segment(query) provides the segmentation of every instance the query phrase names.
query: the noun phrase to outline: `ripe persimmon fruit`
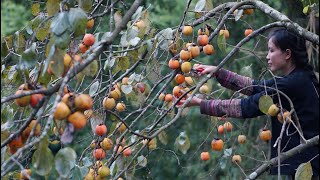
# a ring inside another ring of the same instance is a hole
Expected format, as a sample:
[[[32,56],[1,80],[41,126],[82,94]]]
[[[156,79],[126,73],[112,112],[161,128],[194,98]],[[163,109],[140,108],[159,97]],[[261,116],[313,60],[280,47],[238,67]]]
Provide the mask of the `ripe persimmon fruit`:
[[[251,28],[247,28],[244,33],[245,37],[246,36],[250,35],[253,31],[253,29]]]
[[[280,112],[279,114],[278,112],[277,118],[281,124],[283,124],[285,120],[286,120],[286,121],[288,124],[291,123],[291,116],[289,111],[285,111],[284,113],[283,111],[283,117]]]
[[[209,152],[205,151],[200,153],[202,154],[200,156],[202,161],[206,161],[210,159],[210,155]]]
[[[219,125],[218,128],[218,133],[220,134],[224,134],[224,126],[223,125]]]
[[[182,49],[180,52],[180,59],[184,61],[186,61],[190,60],[191,56],[191,53],[186,49]]]
[[[121,92],[119,88],[113,88],[111,92],[110,93],[109,97],[114,98],[116,100],[120,98],[121,96]]]
[[[74,127],[76,130],[81,129],[84,127],[85,127],[87,120],[86,122],[86,118],[85,115],[81,112],[77,111],[72,114],[68,116],[67,120],[71,123],[72,123]]]
[[[94,25],[94,19],[91,19],[87,21],[86,26],[87,29],[91,29]]]
[[[99,136],[102,136],[106,134],[107,133],[107,129],[106,125],[102,124],[98,124],[100,125],[97,125],[95,129],[95,133]]]
[[[187,36],[191,35],[193,31],[193,30],[192,26],[186,25],[187,26],[183,26],[182,33]]]
[[[233,125],[229,122],[225,122],[224,125],[223,125],[227,132],[229,132],[233,129]]]
[[[233,155],[232,157],[232,161],[233,163],[237,163],[237,164],[241,163],[241,156],[239,155]]]
[[[221,151],[223,149],[224,145],[224,143],[222,139],[218,138],[214,138],[211,142],[211,148],[216,151]]]
[[[82,111],[87,110],[92,108],[93,104],[93,99],[87,94],[80,94],[76,96],[74,100],[76,109]]]
[[[208,44],[209,43],[209,39],[207,35],[200,35],[197,37],[197,41],[200,46],[204,46]]]
[[[244,144],[246,141],[246,136],[244,135],[238,135],[238,141],[240,144]]]
[[[175,76],[175,80],[178,84],[182,84],[185,80],[185,76],[182,74],[178,74]]]
[[[267,114],[271,116],[277,116],[277,114],[278,114],[280,109],[279,108],[276,104],[272,104],[269,108]]]
[[[203,51],[206,55],[210,55],[214,54],[214,49],[213,45],[209,44],[208,44],[204,46],[203,47]]]
[[[224,35],[225,39],[228,39],[230,35],[229,31],[226,29],[222,29],[219,31],[219,35]]]
[[[15,101],[16,105],[20,106],[18,107],[23,107],[27,106],[30,102],[30,95],[26,96],[25,96],[18,98],[16,98]],[[16,95],[18,95],[26,92],[28,91],[22,90],[17,90],[15,94]]]
[[[94,44],[95,40],[95,38],[93,34],[85,34],[84,38],[83,39],[83,44],[87,46],[92,46]]]
[[[79,46],[79,52],[84,53],[89,49],[89,47],[83,43],[80,43]]]
[[[204,27],[206,28],[200,28],[198,31],[198,35],[205,35],[209,36],[209,32],[208,28]]]
[[[109,138],[104,138],[102,142],[101,141],[100,146],[105,150],[110,150],[111,149],[113,145],[113,141]]]
[[[68,117],[71,112],[69,107],[63,102],[59,102],[57,105],[56,109],[54,113],[54,119],[58,120],[62,120]]]
[[[167,102],[171,102],[173,99],[173,95],[171,94],[166,94],[164,98],[164,101]]]
[[[126,157],[130,156],[132,153],[132,151],[130,147],[126,147],[128,148],[125,148],[123,152],[123,156]]]
[[[105,97],[103,100],[103,105],[104,109],[108,110],[112,110],[116,105],[116,103],[114,99],[115,98],[111,98]]]
[[[194,44],[190,46],[189,45],[188,49],[190,53],[192,58],[194,58],[200,55],[200,50],[198,46]]]
[[[165,95],[164,93],[160,93],[159,97],[158,97],[160,101],[164,101]]]
[[[121,112],[125,110],[126,108],[125,104],[121,102],[119,102],[118,104],[117,102],[116,109],[117,111]]]
[[[260,131],[259,135],[260,139],[261,139],[266,142],[268,142],[272,137],[271,131],[267,129],[262,129],[264,130]]]
[[[249,15],[250,15],[254,13],[254,9],[244,9],[244,14]]]
[[[170,59],[168,65],[170,69],[178,69],[180,66],[179,60],[174,59]]]
[[[35,108],[39,101],[43,98],[43,94],[32,94],[30,97],[30,106],[34,108]]]
[[[102,148],[97,148],[99,149],[95,149],[93,152],[94,157],[98,160],[101,160],[105,158],[106,154],[106,153]]]
[[[173,95],[178,98],[182,95],[182,92],[179,91],[183,88],[180,86],[175,86],[173,89]]]

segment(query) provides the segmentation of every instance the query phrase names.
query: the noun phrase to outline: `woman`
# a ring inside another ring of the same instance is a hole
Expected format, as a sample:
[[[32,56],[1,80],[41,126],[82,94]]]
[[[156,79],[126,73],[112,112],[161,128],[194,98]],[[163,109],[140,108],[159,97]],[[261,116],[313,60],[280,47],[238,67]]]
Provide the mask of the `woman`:
[[[283,77],[274,79],[258,81],[245,77],[224,69],[221,69],[214,75],[219,83],[225,87],[236,91],[242,89],[241,93],[248,95],[248,98],[228,100],[205,100],[193,97],[187,106],[200,106],[200,113],[219,117],[224,116],[240,118],[253,118],[264,114],[259,109],[259,98],[266,94],[265,89],[267,89],[267,94],[273,98],[274,103],[279,103],[279,99],[276,91],[267,88],[251,85],[265,85],[271,87],[276,88],[286,94],[292,101],[300,123],[305,139],[309,139],[319,134],[319,103],[318,98],[319,85],[315,75],[314,75],[312,66],[308,64],[308,57],[304,38],[299,37],[285,29],[278,29],[270,33],[268,43],[267,63],[272,72],[282,73]],[[314,178],[319,178],[319,151],[318,147],[313,147],[303,152],[282,162],[281,163],[281,174],[294,178],[295,171],[300,164],[311,160]],[[281,149],[284,153],[300,144],[300,137],[293,125],[289,126],[289,137],[285,132],[281,141]],[[278,157],[277,147],[272,147],[276,140],[280,135],[282,124],[278,121],[276,117],[272,117],[271,158]],[[198,65],[193,66],[201,75],[208,74],[215,70],[216,66]],[[281,104],[284,109],[290,110],[290,105],[288,101],[284,96],[280,95]],[[278,168],[273,166],[270,170],[270,174],[277,175]],[[186,100],[181,100],[182,104]]]

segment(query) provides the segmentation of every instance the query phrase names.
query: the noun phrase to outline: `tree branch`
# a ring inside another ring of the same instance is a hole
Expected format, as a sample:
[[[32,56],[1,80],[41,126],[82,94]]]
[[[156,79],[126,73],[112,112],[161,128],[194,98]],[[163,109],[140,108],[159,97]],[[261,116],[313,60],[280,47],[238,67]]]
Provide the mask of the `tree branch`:
[[[260,176],[260,175],[266,171],[272,166],[276,165],[279,157],[281,162],[311,147],[319,144],[319,135],[316,136],[308,140],[306,144],[300,144],[300,145],[285,152],[280,154],[279,156],[271,159],[267,162],[263,164],[246,178],[245,180],[251,180],[255,179]]]

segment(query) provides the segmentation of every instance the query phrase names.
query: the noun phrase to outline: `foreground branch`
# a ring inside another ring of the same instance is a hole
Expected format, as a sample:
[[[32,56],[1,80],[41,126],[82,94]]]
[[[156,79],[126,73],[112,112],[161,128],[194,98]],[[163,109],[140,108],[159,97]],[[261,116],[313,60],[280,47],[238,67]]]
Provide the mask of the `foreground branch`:
[[[315,146],[319,144],[319,135],[316,136],[308,140],[306,144],[301,144],[298,146],[283,153],[282,153],[277,157],[270,159],[271,160],[263,164],[256,170],[248,176],[245,180],[250,180],[255,179],[270,168],[272,166],[276,165],[279,157],[281,162],[305,150],[310,147]]]

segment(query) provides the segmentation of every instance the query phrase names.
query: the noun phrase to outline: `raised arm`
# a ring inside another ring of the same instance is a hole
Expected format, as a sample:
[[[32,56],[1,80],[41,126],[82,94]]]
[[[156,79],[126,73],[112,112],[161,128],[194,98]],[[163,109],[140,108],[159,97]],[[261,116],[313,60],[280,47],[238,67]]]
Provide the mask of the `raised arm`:
[[[248,77],[242,76],[228,70],[221,68],[214,76],[220,84],[224,87],[232,90],[237,91],[245,87],[247,87],[253,84],[254,80]],[[216,66],[203,65],[195,64],[193,68],[198,72],[199,72],[199,75],[209,74],[210,73],[216,69]],[[242,94],[249,95],[253,94],[253,87],[250,87],[240,91]]]

